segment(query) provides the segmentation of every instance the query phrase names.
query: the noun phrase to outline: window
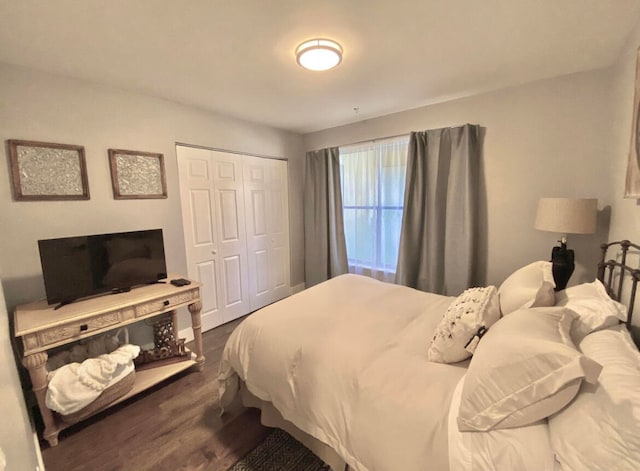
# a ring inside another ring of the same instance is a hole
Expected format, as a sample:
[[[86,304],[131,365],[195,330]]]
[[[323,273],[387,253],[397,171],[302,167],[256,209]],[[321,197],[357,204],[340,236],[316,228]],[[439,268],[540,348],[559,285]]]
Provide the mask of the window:
[[[350,272],[368,275],[386,281],[393,281],[396,269],[403,209],[407,153],[409,137],[396,138],[343,147],[339,149],[340,157],[343,210],[347,251]]]

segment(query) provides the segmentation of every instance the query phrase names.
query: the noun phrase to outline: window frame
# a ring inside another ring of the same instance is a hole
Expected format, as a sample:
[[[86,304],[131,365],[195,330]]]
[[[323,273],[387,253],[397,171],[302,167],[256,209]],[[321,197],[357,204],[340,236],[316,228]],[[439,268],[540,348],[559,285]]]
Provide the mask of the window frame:
[[[406,144],[408,153],[409,135],[404,135],[393,138],[365,142],[351,146],[341,146],[339,149],[341,157],[341,188],[344,192],[344,165],[341,156],[356,152],[345,152],[341,149],[361,147],[364,149],[369,146],[368,152],[372,152],[376,160],[375,166],[377,182],[376,187],[376,205],[366,204],[362,205],[354,204],[342,204],[343,213],[347,210],[353,210],[356,215],[358,210],[374,211],[376,236],[375,239],[375,248],[372,261],[352,258],[347,248],[348,265],[357,269],[383,272],[394,275],[397,267],[397,254],[394,267],[384,262],[385,254],[383,248],[384,241],[383,237],[383,216],[385,211],[400,211],[401,221],[404,211],[404,191],[403,194],[402,205],[383,205],[383,154],[382,147],[387,143]],[[402,177],[406,177],[406,160],[405,163],[405,173]]]

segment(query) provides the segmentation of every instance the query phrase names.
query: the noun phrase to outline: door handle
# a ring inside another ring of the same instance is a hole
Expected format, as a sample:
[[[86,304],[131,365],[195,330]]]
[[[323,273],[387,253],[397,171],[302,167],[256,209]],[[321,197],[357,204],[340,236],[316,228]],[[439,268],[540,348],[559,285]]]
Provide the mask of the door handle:
[[[217,250],[213,250],[210,252],[214,255],[218,254],[217,253]]]

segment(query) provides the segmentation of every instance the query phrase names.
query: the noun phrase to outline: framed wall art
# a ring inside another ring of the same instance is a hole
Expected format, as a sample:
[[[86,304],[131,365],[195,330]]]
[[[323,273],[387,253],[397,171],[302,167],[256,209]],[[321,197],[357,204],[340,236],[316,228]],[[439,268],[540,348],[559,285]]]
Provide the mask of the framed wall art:
[[[636,56],[636,68],[633,111],[631,144],[628,159],[625,189],[625,198],[631,198],[640,199],[640,47]]]
[[[166,180],[163,156],[164,154],[115,149],[108,149],[114,199],[150,199],[167,198]]]
[[[69,200],[86,200],[90,198],[89,193],[84,146],[20,140],[7,140],[8,147],[14,199],[18,201]]]

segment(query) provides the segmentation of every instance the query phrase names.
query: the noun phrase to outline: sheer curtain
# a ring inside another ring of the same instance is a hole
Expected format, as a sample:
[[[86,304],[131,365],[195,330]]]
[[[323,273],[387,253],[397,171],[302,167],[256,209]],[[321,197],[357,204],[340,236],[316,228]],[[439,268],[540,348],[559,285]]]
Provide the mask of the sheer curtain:
[[[340,147],[340,171],[343,201],[342,205],[349,272],[370,276],[385,281],[394,282],[398,254],[403,208],[407,154],[409,135],[402,137]]]
[[[396,282],[422,290],[441,294],[456,295],[476,283],[477,269],[479,174],[481,149],[479,126],[469,124],[459,127],[447,128],[411,133],[407,166],[405,205]]]
[[[304,207],[305,253],[305,277],[306,287],[312,286],[340,274],[347,273],[347,262],[343,224],[341,190],[340,185],[338,148],[334,147],[306,153],[305,168]]]

